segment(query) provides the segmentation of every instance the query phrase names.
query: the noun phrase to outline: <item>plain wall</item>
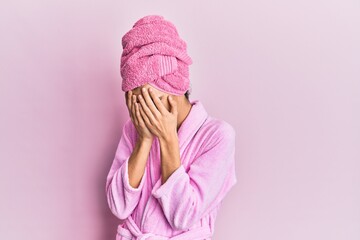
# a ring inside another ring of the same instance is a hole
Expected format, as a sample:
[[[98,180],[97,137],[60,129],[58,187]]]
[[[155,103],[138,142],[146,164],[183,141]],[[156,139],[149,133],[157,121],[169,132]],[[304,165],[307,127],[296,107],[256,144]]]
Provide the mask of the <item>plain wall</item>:
[[[188,44],[188,52],[194,63],[189,67],[192,87],[191,99],[200,99],[211,116],[225,120],[235,127],[237,136],[236,161],[238,183],[226,197],[217,219],[214,239],[279,240],[360,240],[360,2],[355,0],[249,1],[83,1],[79,0],[65,1],[7,1],[0,2],[0,201],[0,239],[62,240],[66,239],[115,240],[118,219],[108,209],[105,193],[105,182],[120,136],[122,127],[128,116],[121,85],[119,66],[122,49],[121,38],[139,18],[149,14],[160,14],[175,24],[181,36]]]

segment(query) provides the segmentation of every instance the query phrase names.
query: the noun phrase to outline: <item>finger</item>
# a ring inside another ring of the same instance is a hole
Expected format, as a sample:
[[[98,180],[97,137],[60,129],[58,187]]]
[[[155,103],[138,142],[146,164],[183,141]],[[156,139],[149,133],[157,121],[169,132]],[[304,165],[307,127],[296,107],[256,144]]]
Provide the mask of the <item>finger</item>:
[[[132,92],[131,90],[127,92],[126,97],[126,102],[130,118],[131,116],[131,106],[132,96]]]
[[[140,103],[139,107],[141,115],[147,126],[151,126],[152,124],[150,120],[144,111]]]
[[[171,108],[170,110],[172,114],[177,114],[177,104],[175,100],[169,95],[168,98],[168,100],[170,104]]]
[[[133,97],[131,112],[132,110],[132,114],[135,124],[138,125],[138,120],[136,116],[136,111],[135,107],[136,103],[136,96]]]
[[[136,103],[135,107],[136,111],[136,116],[138,120],[139,125],[142,127],[146,127],[145,123],[144,122],[140,113],[139,107],[139,103]]]
[[[142,94],[145,101],[148,107],[155,117],[160,117],[158,116],[162,113],[159,112],[150,96],[147,88],[143,88],[142,91],[143,94]]]
[[[126,97],[126,103],[128,108],[130,109],[131,104],[132,96],[133,95],[131,90],[127,92]]]
[[[134,96],[131,96],[129,110],[130,116],[133,122],[135,123],[135,121],[133,111],[133,106]]]
[[[163,116],[165,114],[169,112],[167,110],[166,108],[161,101],[156,95],[154,91],[150,88],[149,89],[150,95],[152,99],[155,104],[156,108],[157,108]]]
[[[152,112],[147,105],[144,99],[140,94],[139,96],[139,100],[142,107],[144,113],[145,113],[151,124],[155,124],[156,122],[156,120]]]

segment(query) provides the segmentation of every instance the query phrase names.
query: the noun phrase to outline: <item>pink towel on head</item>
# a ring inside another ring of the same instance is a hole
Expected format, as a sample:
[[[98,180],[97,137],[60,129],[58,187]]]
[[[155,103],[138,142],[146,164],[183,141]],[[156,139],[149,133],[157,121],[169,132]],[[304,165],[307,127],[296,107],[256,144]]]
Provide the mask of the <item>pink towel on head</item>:
[[[175,26],[170,22],[164,19],[164,17],[157,15],[149,15],[140,19],[134,24],[132,29],[125,34],[122,39],[123,52],[121,58],[120,70],[122,78],[122,90],[126,92],[147,83],[167,93],[175,95],[182,95],[190,88],[189,71],[188,66],[192,64],[192,59],[188,55],[186,42],[181,39]]]

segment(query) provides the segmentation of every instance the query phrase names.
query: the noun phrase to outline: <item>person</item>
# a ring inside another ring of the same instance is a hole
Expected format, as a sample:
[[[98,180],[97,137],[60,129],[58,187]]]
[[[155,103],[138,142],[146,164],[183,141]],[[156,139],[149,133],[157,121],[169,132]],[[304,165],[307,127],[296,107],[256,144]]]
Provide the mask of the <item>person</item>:
[[[180,38],[174,25],[159,15],[148,15],[137,21],[131,30],[122,37],[123,51],[121,62],[122,89],[125,93],[125,100],[130,118],[124,124],[113,162],[108,173],[105,187],[108,205],[111,211],[120,221],[117,229],[116,240],[133,239],[167,239],[180,240],[211,239],[214,233],[216,216],[225,197],[237,181],[235,169],[235,129],[226,121],[210,116],[200,100],[189,99],[190,86],[188,67],[193,62],[186,52],[186,43]]]

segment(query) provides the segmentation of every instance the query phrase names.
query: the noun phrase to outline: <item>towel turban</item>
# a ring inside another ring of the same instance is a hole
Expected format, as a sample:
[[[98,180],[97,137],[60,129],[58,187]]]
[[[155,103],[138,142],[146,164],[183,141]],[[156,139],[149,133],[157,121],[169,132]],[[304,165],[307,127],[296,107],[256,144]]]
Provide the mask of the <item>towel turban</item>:
[[[122,90],[126,92],[147,83],[160,90],[173,95],[182,95],[190,88],[189,71],[189,67],[192,63],[192,59],[187,53],[187,46],[185,41],[181,39],[175,26],[170,22],[164,19],[164,17],[157,15],[148,15],[136,21],[132,28],[122,38],[122,42],[123,52],[121,56],[120,72],[122,79]]]

